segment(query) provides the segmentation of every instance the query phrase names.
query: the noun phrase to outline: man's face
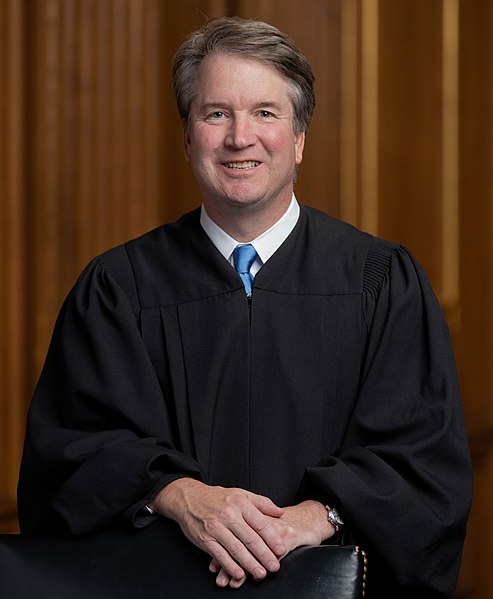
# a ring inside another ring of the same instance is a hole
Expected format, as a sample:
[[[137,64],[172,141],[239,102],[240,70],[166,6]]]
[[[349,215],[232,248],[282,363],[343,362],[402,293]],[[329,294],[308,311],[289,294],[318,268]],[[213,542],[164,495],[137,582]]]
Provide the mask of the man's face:
[[[287,80],[273,68],[257,61],[234,55],[219,54],[206,58],[199,68],[197,86],[198,94],[191,107],[190,126],[185,133],[185,151],[199,185],[205,207],[212,219],[217,214],[231,213],[231,208],[255,205],[276,212],[285,210],[291,200],[296,165],[301,162],[305,133],[293,133],[293,108],[289,97]]]

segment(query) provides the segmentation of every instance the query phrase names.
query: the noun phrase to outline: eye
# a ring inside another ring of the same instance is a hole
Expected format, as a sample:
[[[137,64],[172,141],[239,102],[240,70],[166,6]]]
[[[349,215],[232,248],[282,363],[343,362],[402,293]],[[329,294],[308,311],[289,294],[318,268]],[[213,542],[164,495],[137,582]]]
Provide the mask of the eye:
[[[261,116],[263,118],[269,118],[275,116],[269,111],[265,110],[261,110],[260,112],[259,110],[259,116]]]
[[[224,112],[222,111],[215,111],[209,114],[209,118],[214,119],[220,119],[224,117]]]

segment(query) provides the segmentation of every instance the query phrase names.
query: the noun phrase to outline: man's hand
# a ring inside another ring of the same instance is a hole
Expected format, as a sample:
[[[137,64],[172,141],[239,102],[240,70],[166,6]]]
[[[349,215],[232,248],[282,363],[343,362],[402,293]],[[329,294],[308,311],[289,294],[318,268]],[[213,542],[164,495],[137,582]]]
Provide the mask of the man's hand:
[[[328,522],[326,508],[318,501],[308,500],[294,506],[286,507],[282,515],[271,520],[272,525],[285,544],[286,550],[281,558],[300,546],[315,546],[334,535],[336,529]],[[217,561],[213,559],[210,565],[210,571],[217,574],[217,581],[222,580],[222,587],[231,584],[228,572],[223,569]]]
[[[276,520],[272,520],[273,527],[276,529],[286,545],[286,555],[298,547],[303,546],[317,546],[335,534],[335,528],[327,521],[327,510],[319,501],[308,500],[299,504],[284,508],[284,514]]]
[[[190,478],[182,478],[174,481],[161,490],[149,505],[155,512],[178,522],[188,539],[213,557],[210,570],[217,573],[216,581],[219,586],[229,586],[236,588],[242,585],[248,573],[258,580],[265,578],[268,572],[275,572],[279,570],[281,557],[289,551],[293,541],[289,532],[291,519],[287,520],[284,525],[274,526],[286,512],[277,506],[269,498],[240,489],[209,486]]]

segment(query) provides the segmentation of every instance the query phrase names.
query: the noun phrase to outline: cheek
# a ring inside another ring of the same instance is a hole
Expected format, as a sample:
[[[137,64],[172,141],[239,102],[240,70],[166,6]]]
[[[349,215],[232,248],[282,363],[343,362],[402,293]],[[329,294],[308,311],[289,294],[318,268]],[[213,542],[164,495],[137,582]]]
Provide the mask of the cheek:
[[[287,140],[287,136],[285,131],[281,129],[273,127],[266,130],[262,132],[262,137],[264,144],[275,149],[282,147],[286,144]]]
[[[220,142],[218,134],[215,130],[204,127],[196,126],[191,132],[188,139],[188,147],[191,158],[200,161],[207,157],[207,155],[214,151],[218,147]]]
[[[217,137],[213,135],[206,135],[201,137],[197,140],[193,150],[196,160],[202,163],[210,162],[215,160],[214,158],[220,148],[221,144]]]
[[[294,147],[294,140],[292,129],[287,129],[273,128],[264,132],[263,139],[264,145],[270,150],[279,154],[283,154],[284,156],[291,151],[295,152]]]
[[[266,141],[265,146],[272,155],[273,159],[277,159],[278,162],[288,168],[297,164],[301,163],[302,154],[299,147],[295,142],[292,132],[288,134],[282,135],[278,134],[269,138],[268,142]]]

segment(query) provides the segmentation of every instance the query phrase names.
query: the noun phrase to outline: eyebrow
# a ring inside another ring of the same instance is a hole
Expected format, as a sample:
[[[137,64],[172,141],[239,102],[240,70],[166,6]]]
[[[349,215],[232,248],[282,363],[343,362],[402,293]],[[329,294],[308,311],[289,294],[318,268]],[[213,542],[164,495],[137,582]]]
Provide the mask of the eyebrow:
[[[282,111],[283,107],[278,103],[274,101],[268,101],[266,102],[262,102],[256,105],[257,108],[273,108],[277,110],[278,111]]]
[[[199,110],[203,111],[207,111],[213,109],[229,109],[230,105],[226,103],[222,102],[208,102],[199,106]],[[264,101],[258,103],[254,105],[254,109],[272,108],[277,111],[282,112],[283,108],[278,102],[272,101]]]

